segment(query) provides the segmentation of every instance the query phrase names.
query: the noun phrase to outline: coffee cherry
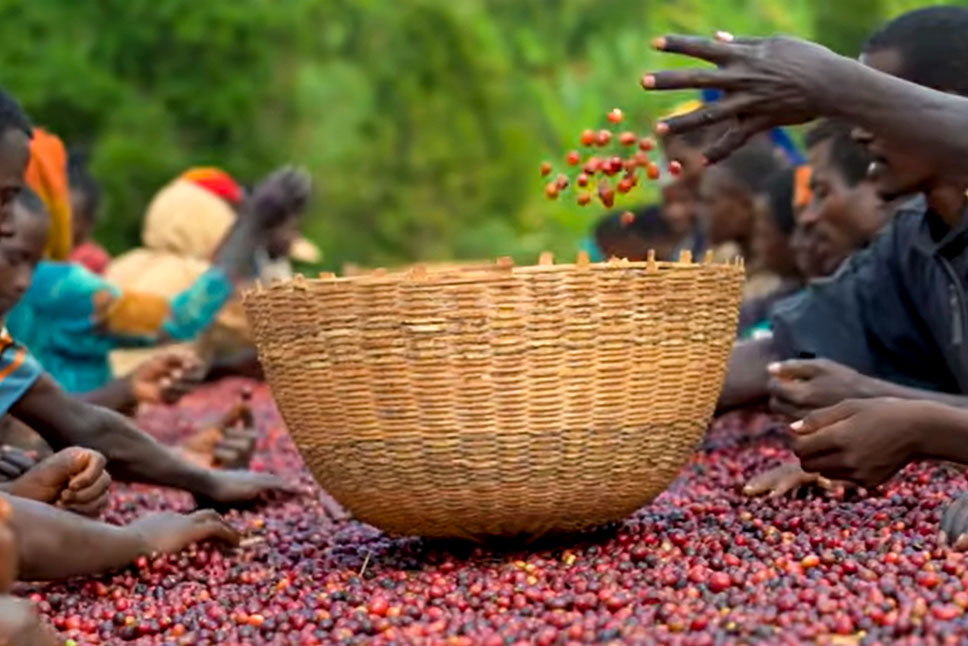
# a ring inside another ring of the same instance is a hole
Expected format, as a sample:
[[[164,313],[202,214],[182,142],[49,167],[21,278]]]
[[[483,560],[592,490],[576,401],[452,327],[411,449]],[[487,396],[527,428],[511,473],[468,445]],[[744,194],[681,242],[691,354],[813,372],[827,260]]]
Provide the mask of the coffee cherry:
[[[593,176],[599,172],[602,168],[602,161],[599,157],[591,156],[586,162],[583,168],[584,173],[589,176]]]
[[[618,182],[616,187],[617,191],[621,194],[626,194],[632,189],[633,185],[632,181],[628,178],[623,178]]]
[[[574,150],[569,152],[566,156],[566,160],[567,164],[571,166],[575,166],[579,164],[580,160],[580,156],[578,152]]]
[[[639,139],[638,146],[639,149],[644,152],[648,152],[654,149],[655,144],[654,140],[650,137],[644,137]]]
[[[552,200],[556,199],[559,195],[560,190],[555,182],[549,182],[545,187],[545,194],[547,198]]]
[[[611,208],[614,204],[615,196],[615,192],[607,180],[602,180],[598,186],[598,195],[601,202],[606,208]]]
[[[607,117],[608,121],[614,124],[620,123],[623,119],[623,113],[621,109],[617,108],[613,108],[608,114]]]
[[[636,216],[634,212],[630,211],[624,211],[620,216],[620,221],[623,226],[627,227],[634,223]]]
[[[576,178],[576,184],[580,187],[584,187],[588,186],[590,179],[588,174],[582,171]]]
[[[555,184],[557,188],[561,191],[567,188],[569,184],[569,181],[567,176],[563,174],[559,174],[556,179]]]
[[[636,144],[637,138],[635,133],[626,131],[619,135],[619,141],[621,145],[626,146],[632,146]]]
[[[543,162],[540,166],[540,173],[542,177],[549,175],[552,171],[552,165],[547,162]]]
[[[673,177],[677,177],[681,175],[683,169],[682,165],[679,161],[673,160],[668,163],[668,170]]]
[[[647,177],[651,180],[655,180],[659,179],[660,175],[660,170],[657,164],[650,162],[647,167],[646,172]]]
[[[580,138],[580,142],[582,146],[589,146],[593,145],[596,141],[596,132],[590,129],[586,129],[581,132]]]
[[[599,147],[603,147],[608,145],[611,141],[612,135],[611,130],[603,129],[598,131],[596,138],[596,142]]]
[[[579,206],[585,206],[589,204],[591,200],[591,195],[587,192],[581,192],[576,196],[576,201]]]

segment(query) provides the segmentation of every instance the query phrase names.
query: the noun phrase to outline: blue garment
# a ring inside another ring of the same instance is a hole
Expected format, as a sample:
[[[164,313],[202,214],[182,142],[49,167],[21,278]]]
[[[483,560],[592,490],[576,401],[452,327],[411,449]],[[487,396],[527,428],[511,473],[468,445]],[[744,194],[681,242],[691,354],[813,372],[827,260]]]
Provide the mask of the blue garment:
[[[769,133],[770,138],[773,143],[779,150],[783,151],[788,160],[791,165],[798,166],[806,163],[805,157],[801,154],[793,140],[783,128],[773,128]],[[722,93],[718,90],[714,89],[703,89],[701,92],[701,100],[705,103],[709,103],[717,101],[722,97]]]
[[[903,205],[892,221],[870,245],[847,260],[833,277],[811,283],[804,291],[775,305],[771,317],[775,345],[782,359],[809,354],[843,363],[863,374],[919,388],[945,392],[968,393],[968,307],[964,285],[968,284],[968,209],[957,228],[949,229],[938,215],[929,210],[922,197]]]
[[[42,261],[36,268],[30,288],[8,315],[7,324],[10,333],[30,350],[47,372],[69,393],[89,392],[104,385],[110,380],[109,353],[114,349],[151,346],[161,342],[191,340],[206,328],[233,294],[233,286],[223,271],[217,268],[208,269],[187,289],[169,300],[153,294],[125,292],[80,265],[62,262]]]
[[[0,415],[6,415],[14,405],[36,382],[43,373],[41,366],[23,347],[16,344],[5,331],[0,337]]]

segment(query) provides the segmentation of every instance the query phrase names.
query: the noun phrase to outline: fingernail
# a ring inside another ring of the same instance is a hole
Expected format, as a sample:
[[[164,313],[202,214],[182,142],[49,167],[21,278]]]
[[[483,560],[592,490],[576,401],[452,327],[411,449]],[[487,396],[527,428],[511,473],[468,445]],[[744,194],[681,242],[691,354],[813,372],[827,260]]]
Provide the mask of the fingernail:
[[[789,428],[794,431],[799,432],[804,428],[804,423],[801,419],[790,424]]]
[[[666,45],[666,39],[663,37],[657,37],[652,39],[651,44],[654,49],[661,50],[665,49]]]
[[[777,362],[774,362],[767,365],[767,371],[771,374],[778,374],[781,370],[781,364]]]
[[[704,154],[700,159],[700,161],[701,165],[705,167],[710,165],[710,161]]]
[[[645,74],[641,79],[641,84],[643,88],[647,89],[651,89],[655,87],[655,76],[652,74]]]
[[[751,494],[753,490],[754,489],[750,486],[745,486],[743,489],[743,493],[747,495]]]
[[[667,123],[663,122],[659,122],[655,128],[657,134],[662,135],[666,135],[669,131],[669,127]]]
[[[733,42],[734,38],[733,34],[729,32],[720,30],[715,33],[715,38],[720,41],[728,43]]]

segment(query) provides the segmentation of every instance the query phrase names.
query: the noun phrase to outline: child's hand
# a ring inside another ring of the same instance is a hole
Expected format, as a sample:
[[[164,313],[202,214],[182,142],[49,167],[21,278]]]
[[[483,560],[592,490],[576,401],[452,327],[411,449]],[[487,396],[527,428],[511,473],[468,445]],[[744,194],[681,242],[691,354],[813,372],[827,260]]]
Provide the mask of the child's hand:
[[[816,473],[809,473],[803,470],[798,462],[788,462],[753,477],[745,486],[743,490],[744,494],[751,497],[760,496],[768,493],[770,497],[779,497],[795,491],[804,485],[815,485],[825,490],[840,493],[850,484],[839,481],[832,481]]]
[[[879,398],[846,401],[833,407],[817,411],[790,426],[793,448],[804,470],[821,473],[825,477],[853,482],[869,488],[879,485],[892,477],[916,455],[919,437],[915,429],[926,419],[930,417],[929,404],[920,401]]]

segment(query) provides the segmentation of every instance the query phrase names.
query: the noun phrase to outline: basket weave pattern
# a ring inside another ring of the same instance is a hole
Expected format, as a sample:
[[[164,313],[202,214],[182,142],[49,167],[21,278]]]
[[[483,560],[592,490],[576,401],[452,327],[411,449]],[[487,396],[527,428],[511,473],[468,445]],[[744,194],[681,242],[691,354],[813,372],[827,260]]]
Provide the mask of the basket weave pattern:
[[[358,518],[392,533],[440,537],[515,536],[584,529],[621,518],[649,502],[670,484],[699,441],[713,411],[734,337],[743,270],[741,265],[612,262],[600,264],[511,266],[311,280],[301,278],[248,292],[244,299],[264,367],[290,432],[319,483]]]

